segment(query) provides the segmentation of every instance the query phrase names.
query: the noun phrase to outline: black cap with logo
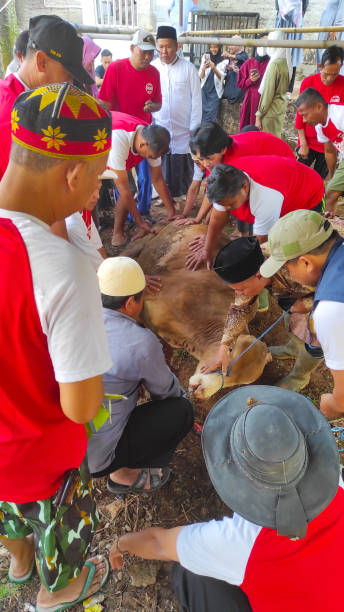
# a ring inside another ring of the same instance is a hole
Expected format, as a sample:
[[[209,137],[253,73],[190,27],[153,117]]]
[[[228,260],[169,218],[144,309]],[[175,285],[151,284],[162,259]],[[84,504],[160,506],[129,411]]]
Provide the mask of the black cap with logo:
[[[30,19],[29,26],[29,41],[28,46],[35,49],[43,51],[51,58],[61,63],[66,70],[76,79],[82,83],[87,84],[94,84],[93,80],[82,64],[83,50],[83,40],[79,37],[75,28],[72,24],[55,15],[40,15]]]

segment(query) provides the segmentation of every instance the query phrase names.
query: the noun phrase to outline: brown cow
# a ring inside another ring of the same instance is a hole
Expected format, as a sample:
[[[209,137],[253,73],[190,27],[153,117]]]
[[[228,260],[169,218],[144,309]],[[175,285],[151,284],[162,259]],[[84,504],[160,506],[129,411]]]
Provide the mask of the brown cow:
[[[197,399],[207,399],[222,387],[222,375],[217,373],[201,374],[200,367],[205,361],[214,357],[218,350],[229,305],[233,301],[234,293],[215,273],[204,268],[194,271],[185,269],[185,259],[190,241],[197,235],[205,234],[207,230],[205,225],[184,226],[180,227],[171,224],[158,227],[158,235],[149,235],[128,247],[123,254],[136,258],[146,273],[161,276],[162,288],[159,294],[146,296],[143,311],[143,323],[173,347],[185,349],[199,361],[195,374],[190,378],[189,388]],[[232,369],[230,377],[225,377],[224,387],[253,383],[262,374],[267,358],[267,348],[263,342],[258,342]],[[233,359],[255,339],[249,335],[240,335],[233,349]],[[228,238],[223,235],[222,244],[228,243]]]

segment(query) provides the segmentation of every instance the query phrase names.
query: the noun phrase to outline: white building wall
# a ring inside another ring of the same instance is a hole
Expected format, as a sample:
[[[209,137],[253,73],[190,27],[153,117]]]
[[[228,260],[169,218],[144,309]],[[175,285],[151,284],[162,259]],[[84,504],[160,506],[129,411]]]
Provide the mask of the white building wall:
[[[276,15],[275,0],[248,0],[243,4],[242,0],[231,0],[231,3],[226,0],[209,0],[209,10],[213,11],[230,12],[242,12],[243,10],[247,12],[258,12],[260,15],[259,27],[273,27],[275,22]],[[325,0],[310,0],[305,17],[304,26],[310,27],[319,25],[321,15],[325,4]]]

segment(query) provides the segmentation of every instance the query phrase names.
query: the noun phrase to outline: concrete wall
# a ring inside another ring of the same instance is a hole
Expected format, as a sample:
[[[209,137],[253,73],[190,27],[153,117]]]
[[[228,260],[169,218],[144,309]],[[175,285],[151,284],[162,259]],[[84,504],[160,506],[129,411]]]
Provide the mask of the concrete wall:
[[[273,27],[275,22],[276,15],[275,0],[248,0],[243,4],[242,0],[231,0],[230,4],[227,0],[209,0],[209,10],[213,11],[234,12],[242,12],[243,10],[247,12],[256,12],[260,13],[260,18],[259,27]],[[308,8],[306,12],[304,26],[318,26],[319,24],[321,15],[325,4],[325,0],[310,0]]]
[[[18,29],[21,30],[27,28],[30,18],[41,14],[55,14],[69,21],[80,23],[82,22],[82,0],[30,0],[29,2],[26,0],[15,0],[18,25]]]

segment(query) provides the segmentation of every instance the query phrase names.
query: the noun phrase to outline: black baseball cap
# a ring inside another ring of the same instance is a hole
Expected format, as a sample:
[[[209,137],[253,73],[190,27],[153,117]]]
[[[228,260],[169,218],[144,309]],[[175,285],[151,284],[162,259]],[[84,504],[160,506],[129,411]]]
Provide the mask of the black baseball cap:
[[[260,267],[264,261],[264,257],[258,239],[254,236],[250,237],[242,237],[232,241],[227,244],[218,252],[214,262],[213,268],[217,275],[223,280],[228,283],[236,283],[244,281],[253,276],[259,271]]]
[[[82,64],[83,54],[83,40],[79,37],[75,28],[72,24],[55,15],[40,15],[30,19],[29,24],[29,39],[28,46],[35,49],[43,51],[51,58],[61,63],[66,70],[76,79],[80,82],[86,84],[93,84],[94,82],[92,78]]]

